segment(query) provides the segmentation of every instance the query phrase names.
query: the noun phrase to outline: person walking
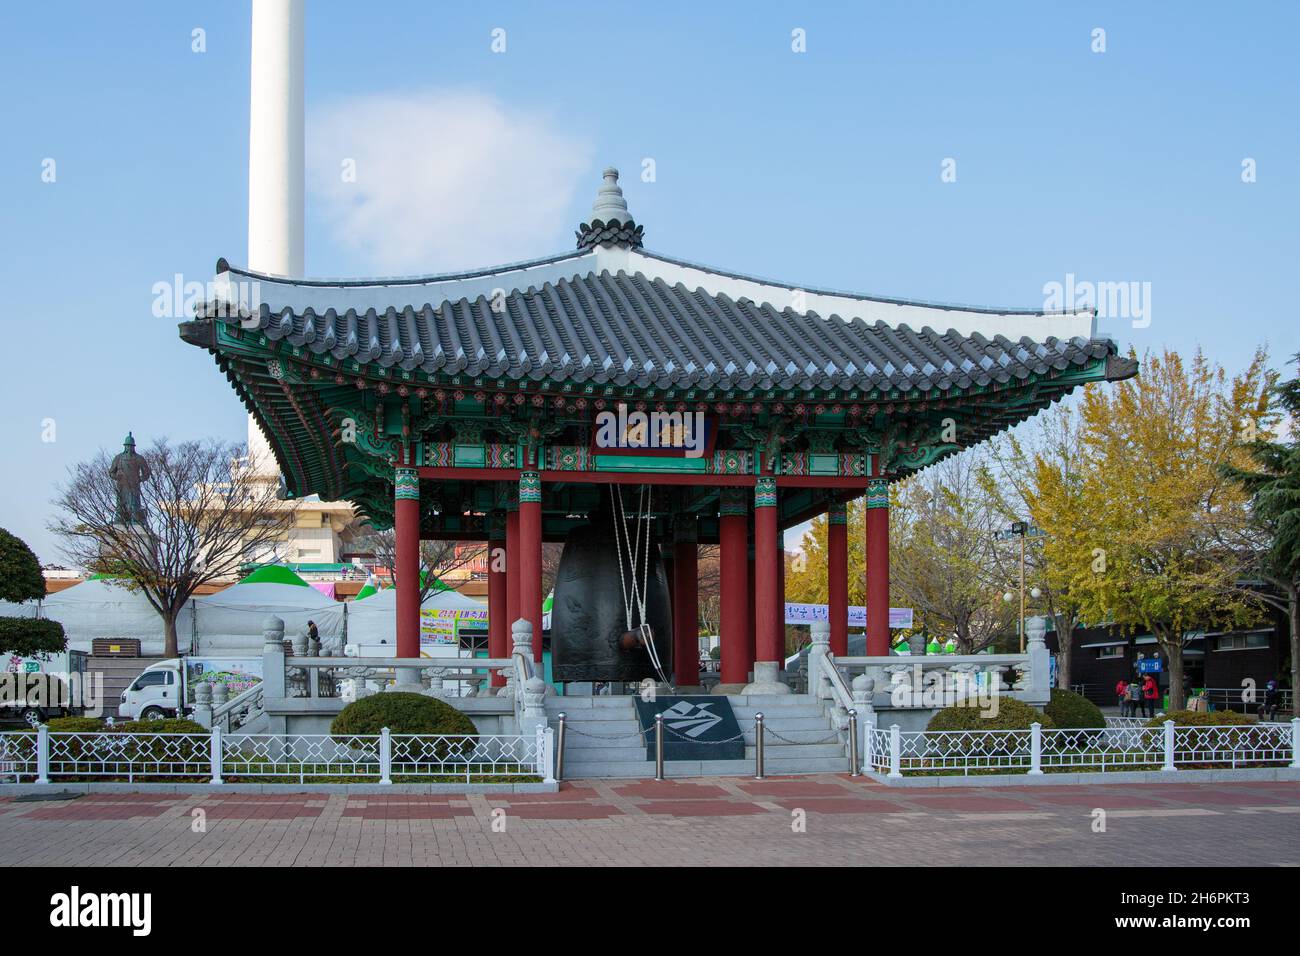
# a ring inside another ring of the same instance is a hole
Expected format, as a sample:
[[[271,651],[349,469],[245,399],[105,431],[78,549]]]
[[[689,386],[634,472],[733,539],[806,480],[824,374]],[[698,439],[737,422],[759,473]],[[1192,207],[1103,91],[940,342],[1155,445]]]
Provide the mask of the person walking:
[[[1143,682],[1142,691],[1144,710],[1144,716],[1149,718],[1155,716],[1160,695],[1158,686],[1153,675],[1147,673]]]
[[[1278,679],[1276,677],[1269,680],[1266,685],[1264,701],[1260,709],[1259,717],[1266,717],[1271,721],[1275,721],[1280,707],[1280,688]]]
[[[1135,678],[1128,686],[1127,692],[1130,706],[1130,716],[1138,716],[1143,714],[1143,703],[1141,683]]]
[[[1122,676],[1117,683],[1115,691],[1119,706],[1121,716],[1129,716],[1128,693],[1127,695],[1128,683]]]

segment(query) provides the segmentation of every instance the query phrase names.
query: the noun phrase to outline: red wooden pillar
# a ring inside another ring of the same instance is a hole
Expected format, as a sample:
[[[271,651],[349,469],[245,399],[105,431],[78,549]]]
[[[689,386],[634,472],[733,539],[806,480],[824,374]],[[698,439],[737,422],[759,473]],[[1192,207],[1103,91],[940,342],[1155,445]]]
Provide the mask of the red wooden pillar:
[[[699,686],[698,593],[698,552],[696,526],[694,516],[680,516],[674,525],[673,594],[674,639],[673,644],[674,676],[678,688]]]
[[[786,624],[785,620],[786,606],[786,556],[784,530],[780,529],[777,533],[777,586],[778,628],[780,635],[781,658],[784,660],[786,649]]]
[[[890,644],[889,613],[889,502],[888,485],[884,479],[876,478],[869,483],[866,498],[866,645],[868,656],[883,656],[888,654]]]
[[[394,480],[395,496],[394,504],[395,562],[394,572],[397,584],[396,607],[396,650],[398,658],[418,658],[420,654],[420,517],[418,472],[414,467],[396,467]]]
[[[747,585],[747,494],[745,489],[726,487],[721,490],[720,511],[720,607],[721,683],[744,685],[748,680],[748,616],[749,593]]]
[[[510,626],[507,596],[505,517],[503,513],[494,512],[489,516],[488,571],[489,637],[488,642],[488,656],[492,658],[504,658],[510,655]],[[494,671],[491,677],[491,686],[504,686],[505,677]]]
[[[754,623],[756,662],[781,662],[783,658],[784,609],[779,606],[780,596],[778,575],[782,574],[779,564],[777,491],[775,478],[759,477],[755,488],[754,511],[755,545],[754,579],[758,584],[754,596],[755,619]]]
[[[828,553],[827,557],[828,577],[829,647],[832,654],[845,657],[848,652],[847,636],[848,594],[848,543],[847,510],[845,504],[837,503],[828,508]]]
[[[519,564],[519,616],[531,622],[534,660],[541,663],[543,650],[542,611],[542,522],[541,507],[542,487],[539,473],[534,471],[521,472],[519,483],[519,507],[518,516],[520,557]]]
[[[755,559],[752,547],[747,550],[747,578],[746,582],[747,594],[746,600],[745,651],[745,660],[746,682],[753,668],[756,657],[755,626],[756,617],[754,604],[756,591],[755,584]]]
[[[513,624],[520,616],[519,584],[520,580],[519,562],[521,553],[519,543],[519,515],[516,501],[511,501],[505,518],[506,540],[506,617],[507,653],[512,645],[511,637]]]

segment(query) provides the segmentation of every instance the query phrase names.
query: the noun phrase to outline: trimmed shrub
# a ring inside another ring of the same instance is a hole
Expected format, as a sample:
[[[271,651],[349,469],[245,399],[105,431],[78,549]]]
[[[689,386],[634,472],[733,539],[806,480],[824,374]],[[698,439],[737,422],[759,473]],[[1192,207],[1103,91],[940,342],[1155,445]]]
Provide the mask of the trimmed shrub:
[[[66,716],[50,719],[47,724],[50,733],[72,733],[83,734],[108,732],[114,729],[98,719],[81,716]],[[96,737],[74,737],[72,738],[60,738],[57,745],[56,758],[78,761],[84,759],[93,759],[97,753]]]
[[[1166,720],[1173,720],[1176,726],[1230,726],[1257,723],[1255,716],[1227,711],[1206,712],[1185,710],[1172,711],[1165,715],[1153,718],[1144,725],[1150,728],[1162,728]]]
[[[210,765],[209,730],[192,720],[180,718],[126,721],[112,726],[112,732],[126,734],[188,734],[197,736],[177,737],[146,737],[133,739],[125,752],[133,761],[155,762],[166,765],[169,772],[176,773],[180,765],[184,765],[187,772],[204,773]],[[147,773],[147,769],[141,768],[138,772]]]
[[[1064,689],[1055,688],[1051,690],[1050,702],[1046,705],[1043,712],[1052,722],[1057,729],[1083,729],[1104,728],[1106,724],[1104,715],[1098,707],[1081,695]]]
[[[348,744],[346,738],[352,735],[378,734],[385,726],[394,734],[451,735],[475,735],[479,732],[469,717],[450,705],[436,698],[413,692],[384,692],[363,698],[347,705],[331,723],[330,733],[341,743]],[[405,773],[429,773],[429,765],[452,761],[469,761],[475,750],[473,741],[445,740],[434,741],[403,740],[400,747],[394,746],[393,768],[396,773],[405,765]]]
[[[998,696],[996,714],[983,709],[984,705],[978,698],[971,698],[942,709],[932,717],[926,729],[932,731],[1028,730],[1033,722],[1039,722],[1044,729],[1056,727],[1051,717],[1039,711],[1030,705],[1009,696]]]
[[[63,627],[59,622],[43,619],[0,617],[0,652],[25,657],[63,652],[67,643]]]
[[[0,600],[19,603],[29,600],[39,600],[46,597],[47,589],[38,559],[26,543],[0,527]],[[0,645],[0,650],[13,651],[11,647]]]
[[[148,719],[129,721],[118,723],[111,728],[114,732],[133,733],[179,733],[210,734],[209,730],[195,721],[184,718],[168,718],[164,719]]]
[[[1267,765],[1261,762],[1251,763],[1246,757],[1277,750],[1281,742],[1279,728],[1259,725],[1253,716],[1226,711],[1204,712],[1183,710],[1171,712],[1164,717],[1157,717],[1147,723],[1146,727],[1161,728],[1166,720],[1173,720],[1176,727],[1199,728],[1231,727],[1236,729],[1202,734],[1192,731],[1176,734],[1176,760],[1180,766],[1189,767],[1203,766],[1207,767],[1224,765],[1231,761],[1233,766]],[[1284,730],[1289,751],[1289,727]]]
[[[385,726],[394,734],[477,734],[477,729],[470,718],[452,706],[436,698],[412,692],[384,692],[363,698],[345,706],[331,724],[330,733],[337,736],[378,734]]]
[[[47,725],[50,732],[59,733],[70,733],[106,732],[115,729],[108,726],[101,719],[79,716],[64,716],[50,719]]]

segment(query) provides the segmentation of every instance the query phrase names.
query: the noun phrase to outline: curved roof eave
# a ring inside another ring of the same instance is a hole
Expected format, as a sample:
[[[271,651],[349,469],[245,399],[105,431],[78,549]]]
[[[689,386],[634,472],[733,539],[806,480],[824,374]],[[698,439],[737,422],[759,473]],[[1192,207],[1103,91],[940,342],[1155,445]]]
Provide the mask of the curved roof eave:
[[[497,297],[594,274],[640,273],[649,279],[737,301],[747,300],[782,311],[788,308],[822,317],[858,318],[897,327],[952,329],[964,335],[1003,336],[1009,339],[1096,338],[1096,316],[1093,310],[1062,311],[991,308],[927,302],[794,285],[697,264],[641,249],[601,247],[475,270],[424,276],[351,279],[290,279],[230,266],[223,258],[213,283],[213,298],[254,311],[264,303],[272,312],[356,312],[435,308],[451,303]]]

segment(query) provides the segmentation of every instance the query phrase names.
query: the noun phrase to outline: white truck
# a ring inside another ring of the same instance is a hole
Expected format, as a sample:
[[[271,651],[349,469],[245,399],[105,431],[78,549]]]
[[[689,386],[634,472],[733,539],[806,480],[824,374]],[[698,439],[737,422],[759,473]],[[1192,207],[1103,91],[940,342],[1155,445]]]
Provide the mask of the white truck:
[[[185,716],[192,712],[194,701],[194,688],[201,683],[225,683],[230,700],[262,680],[262,658],[183,657],[162,660],[148,666],[122,693],[118,709],[119,716],[124,719],[146,719]]]
[[[94,689],[86,684],[88,655],[84,652],[70,650],[31,657],[7,656],[0,659],[0,717],[19,717],[33,726],[45,722],[49,717],[83,713],[86,708],[87,692]]]

